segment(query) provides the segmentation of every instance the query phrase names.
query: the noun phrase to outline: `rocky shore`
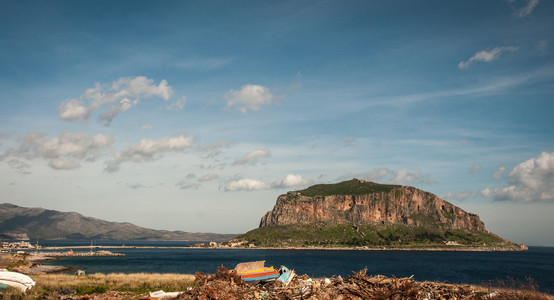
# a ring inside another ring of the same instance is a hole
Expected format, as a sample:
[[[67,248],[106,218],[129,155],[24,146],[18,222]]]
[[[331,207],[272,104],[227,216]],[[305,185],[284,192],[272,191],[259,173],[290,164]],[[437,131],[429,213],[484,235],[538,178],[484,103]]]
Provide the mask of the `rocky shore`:
[[[43,262],[51,261],[57,259],[52,256],[48,256],[38,253],[40,254],[34,254],[26,255],[23,260],[19,262],[16,266],[12,267],[14,271],[29,275],[40,274],[66,273],[76,269],[75,267],[59,266],[43,264]]]

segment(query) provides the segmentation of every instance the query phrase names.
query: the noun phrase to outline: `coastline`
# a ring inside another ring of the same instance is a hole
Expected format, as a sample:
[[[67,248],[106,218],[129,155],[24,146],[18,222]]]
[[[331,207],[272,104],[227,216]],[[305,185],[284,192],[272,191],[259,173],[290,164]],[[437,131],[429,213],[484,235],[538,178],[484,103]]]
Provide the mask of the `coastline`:
[[[406,251],[450,252],[516,252],[527,251],[511,248],[483,247],[461,247],[455,246],[439,248],[439,247],[352,247],[282,247],[233,247],[218,245],[217,247],[186,247],[164,246],[94,246],[94,250],[101,250],[98,252],[76,252],[72,254],[68,254],[65,252],[46,252],[30,253],[24,257],[27,264],[13,267],[13,270],[29,275],[44,274],[54,274],[67,273],[78,270],[78,267],[60,266],[45,264],[43,262],[58,260],[66,257],[85,256],[105,256],[100,253],[109,253],[109,256],[122,256],[125,254],[112,253],[104,249],[195,249],[199,250],[203,249],[220,250],[282,250],[305,251]],[[90,246],[57,246],[55,247],[44,247],[41,251],[56,251],[70,249],[90,249]]]
[[[254,250],[328,250],[353,251],[466,251],[481,252],[504,251],[512,251],[516,252],[525,251],[529,251],[526,245],[521,245],[525,248],[491,247],[475,247],[455,246],[433,247],[413,247],[409,246],[403,247],[370,247],[366,246],[358,247],[343,247],[339,246],[335,247],[331,246],[327,247],[317,246],[294,246],[272,247],[232,247],[219,244],[216,246],[208,246],[206,243],[206,246],[192,246],[188,247],[184,246],[104,246],[100,245],[94,247],[95,250],[106,249],[219,249],[223,250],[228,249],[240,249],[245,250],[249,249]],[[90,249],[90,246],[57,246],[53,247],[45,247],[40,250],[42,251],[49,251],[73,249]]]

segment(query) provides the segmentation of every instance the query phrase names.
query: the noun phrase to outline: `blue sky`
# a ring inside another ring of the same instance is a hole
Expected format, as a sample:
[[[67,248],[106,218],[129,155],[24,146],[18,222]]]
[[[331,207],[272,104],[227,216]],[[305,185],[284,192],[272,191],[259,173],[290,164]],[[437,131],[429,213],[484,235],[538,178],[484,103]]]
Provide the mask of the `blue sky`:
[[[257,227],[261,216],[272,208],[278,195],[317,183],[331,183],[354,178],[414,186],[433,193],[481,217],[489,230],[519,243],[554,246],[554,117],[554,39],[553,2],[541,0],[491,1],[170,1],[158,2],[136,1],[2,1],[0,24],[0,198],[18,205],[79,212],[85,215],[120,222],[127,221],[150,228],[199,232],[241,233]]]

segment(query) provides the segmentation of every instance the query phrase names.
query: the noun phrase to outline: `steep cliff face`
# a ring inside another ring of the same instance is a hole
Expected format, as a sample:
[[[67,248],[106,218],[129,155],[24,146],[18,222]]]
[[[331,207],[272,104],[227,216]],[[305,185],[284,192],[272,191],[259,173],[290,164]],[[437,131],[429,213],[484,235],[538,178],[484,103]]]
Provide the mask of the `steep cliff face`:
[[[440,199],[433,194],[411,187],[395,185],[383,185],[356,179],[328,185],[320,185],[301,191],[290,192],[284,195],[279,196],[273,209],[261,218],[260,227],[275,225],[308,224],[322,223],[333,224],[351,224],[355,225],[370,224],[399,224],[421,226],[430,226],[446,230],[467,230],[477,232],[485,232],[485,225],[477,215],[468,213],[446,201]]]

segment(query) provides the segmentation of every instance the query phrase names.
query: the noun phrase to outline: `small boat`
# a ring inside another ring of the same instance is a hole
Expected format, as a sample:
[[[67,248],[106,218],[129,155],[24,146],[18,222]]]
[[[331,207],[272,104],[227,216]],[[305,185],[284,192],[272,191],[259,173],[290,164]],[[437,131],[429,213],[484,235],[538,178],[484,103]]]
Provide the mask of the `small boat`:
[[[0,284],[4,284],[18,289],[25,292],[32,288],[36,283],[27,275],[16,272],[12,272],[5,269],[0,269]]]
[[[281,282],[286,286],[291,282],[295,275],[295,271],[293,270],[291,270],[284,266],[281,266],[280,270],[279,270],[281,275],[276,279],[276,280]]]
[[[247,262],[238,264],[234,269],[237,274],[241,276],[244,280],[248,282],[255,281],[272,281],[281,276],[280,272],[277,270],[275,270],[273,266],[269,267],[265,267],[265,261],[256,261],[252,262]]]

